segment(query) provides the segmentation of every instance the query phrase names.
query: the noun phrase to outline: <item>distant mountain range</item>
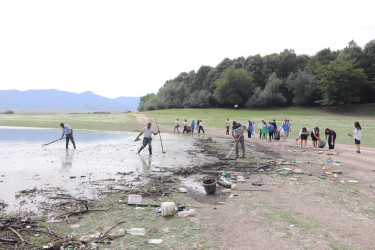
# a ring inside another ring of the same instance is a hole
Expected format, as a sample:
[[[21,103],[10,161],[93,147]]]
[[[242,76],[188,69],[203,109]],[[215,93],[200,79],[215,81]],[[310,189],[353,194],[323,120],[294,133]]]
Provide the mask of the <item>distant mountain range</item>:
[[[0,90],[0,112],[2,113],[8,110],[12,110],[16,113],[71,113],[94,112],[109,112],[114,113],[132,111],[136,111],[138,107],[140,99],[139,97],[129,97],[107,98],[93,93],[89,91],[81,93],[80,94],[52,89],[47,90],[29,90],[25,91],[13,90]]]

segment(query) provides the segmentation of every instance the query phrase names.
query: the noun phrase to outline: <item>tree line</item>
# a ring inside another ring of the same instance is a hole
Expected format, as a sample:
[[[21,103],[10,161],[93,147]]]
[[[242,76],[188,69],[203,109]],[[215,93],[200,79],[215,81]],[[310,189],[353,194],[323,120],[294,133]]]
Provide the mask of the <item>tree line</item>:
[[[258,55],[233,59],[225,58],[216,67],[202,66],[196,71],[183,72],[173,79],[167,81],[156,94],[151,93],[141,97],[139,111],[148,110],[180,108],[233,107],[234,103],[246,108],[259,107],[286,106],[290,105],[305,106],[313,106],[317,105],[332,106],[349,105],[359,103],[375,102],[375,40],[371,40],[362,48],[355,41],[350,41],[345,49],[334,51],[328,48],[322,49],[313,56],[305,55],[297,55],[292,49],[264,56]]]

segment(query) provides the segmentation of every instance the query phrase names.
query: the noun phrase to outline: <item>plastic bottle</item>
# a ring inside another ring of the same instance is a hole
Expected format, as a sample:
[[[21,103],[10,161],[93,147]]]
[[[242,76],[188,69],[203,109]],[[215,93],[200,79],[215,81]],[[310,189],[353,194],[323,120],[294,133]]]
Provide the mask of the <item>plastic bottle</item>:
[[[143,228],[132,228],[130,229],[125,229],[125,232],[132,235],[145,235],[145,229]]]
[[[195,214],[195,210],[193,209],[191,209],[187,211],[182,211],[177,214],[177,216],[181,217],[185,217],[192,216]]]

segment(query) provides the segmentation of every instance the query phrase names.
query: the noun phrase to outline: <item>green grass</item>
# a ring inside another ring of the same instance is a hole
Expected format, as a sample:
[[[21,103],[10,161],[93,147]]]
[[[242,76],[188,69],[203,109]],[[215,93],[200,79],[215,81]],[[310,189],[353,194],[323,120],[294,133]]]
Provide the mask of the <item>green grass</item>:
[[[346,134],[354,131],[354,122],[359,121],[362,127],[362,137],[361,146],[375,147],[375,133],[371,133],[375,128],[375,104],[368,104],[350,107],[348,110],[320,110],[320,108],[303,108],[299,107],[287,108],[259,109],[246,110],[220,109],[175,109],[141,112],[152,120],[157,119],[160,124],[172,126],[177,117],[182,123],[183,119],[187,119],[189,123],[193,120],[202,119],[205,126],[220,128],[224,129],[225,124],[227,117],[231,121],[235,120],[242,123],[246,123],[250,120],[255,122],[256,127],[263,118],[267,123],[275,119],[279,127],[286,118],[290,120],[292,132],[290,134],[290,138],[296,138],[302,127],[306,127],[311,130],[315,127],[319,127],[322,133],[321,136],[324,140],[324,129],[328,127],[335,130],[337,134],[337,143],[353,145],[354,151],[354,139]]]
[[[132,115],[127,113],[125,114],[14,114],[10,115],[0,114],[0,126],[7,126],[30,127],[53,128],[60,128],[59,124],[62,122],[70,125],[74,129],[104,130],[117,131],[127,131],[131,130],[129,126],[135,121],[135,117]]]
[[[216,243],[205,234],[202,233],[201,229],[200,220],[193,217],[164,217],[160,214],[156,213],[154,207],[147,207],[143,210],[136,210],[135,207],[125,205],[117,204],[110,210],[106,212],[94,212],[77,216],[71,216],[71,221],[69,225],[65,221],[59,222],[44,222],[43,224],[55,232],[63,238],[65,235],[74,236],[77,240],[81,237],[106,231],[110,227],[121,221],[125,221],[125,223],[121,224],[109,232],[109,234],[118,233],[118,229],[144,228],[147,233],[143,236],[139,236],[127,234],[112,241],[110,245],[100,244],[100,248],[121,249],[192,249],[194,245],[202,244],[208,249],[218,249]],[[95,209],[103,209],[108,208],[110,204],[114,203],[120,199],[127,200],[127,196],[116,194],[103,198],[94,201]],[[163,239],[164,243],[160,245],[145,244],[148,239]],[[184,196],[180,194],[173,194],[168,199],[176,201],[186,201]],[[34,244],[39,246],[51,242],[47,240],[43,241],[39,240],[35,243],[35,239],[30,239]],[[79,224],[81,227],[73,229],[69,227],[73,224]],[[156,202],[145,198],[144,204]]]

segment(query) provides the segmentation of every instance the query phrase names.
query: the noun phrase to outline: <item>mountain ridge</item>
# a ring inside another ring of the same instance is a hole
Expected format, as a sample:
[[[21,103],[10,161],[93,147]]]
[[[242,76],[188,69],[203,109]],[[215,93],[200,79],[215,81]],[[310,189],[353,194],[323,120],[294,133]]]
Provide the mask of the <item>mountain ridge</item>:
[[[0,90],[0,112],[4,112],[7,110],[11,110],[17,113],[63,113],[104,112],[119,113],[121,112],[136,111],[139,105],[140,97],[128,97],[122,96],[115,98],[108,98],[95,94],[91,91],[86,91],[81,93],[77,93],[65,91],[61,91],[56,89],[48,89],[30,90],[22,91],[13,89],[11,90]]]

